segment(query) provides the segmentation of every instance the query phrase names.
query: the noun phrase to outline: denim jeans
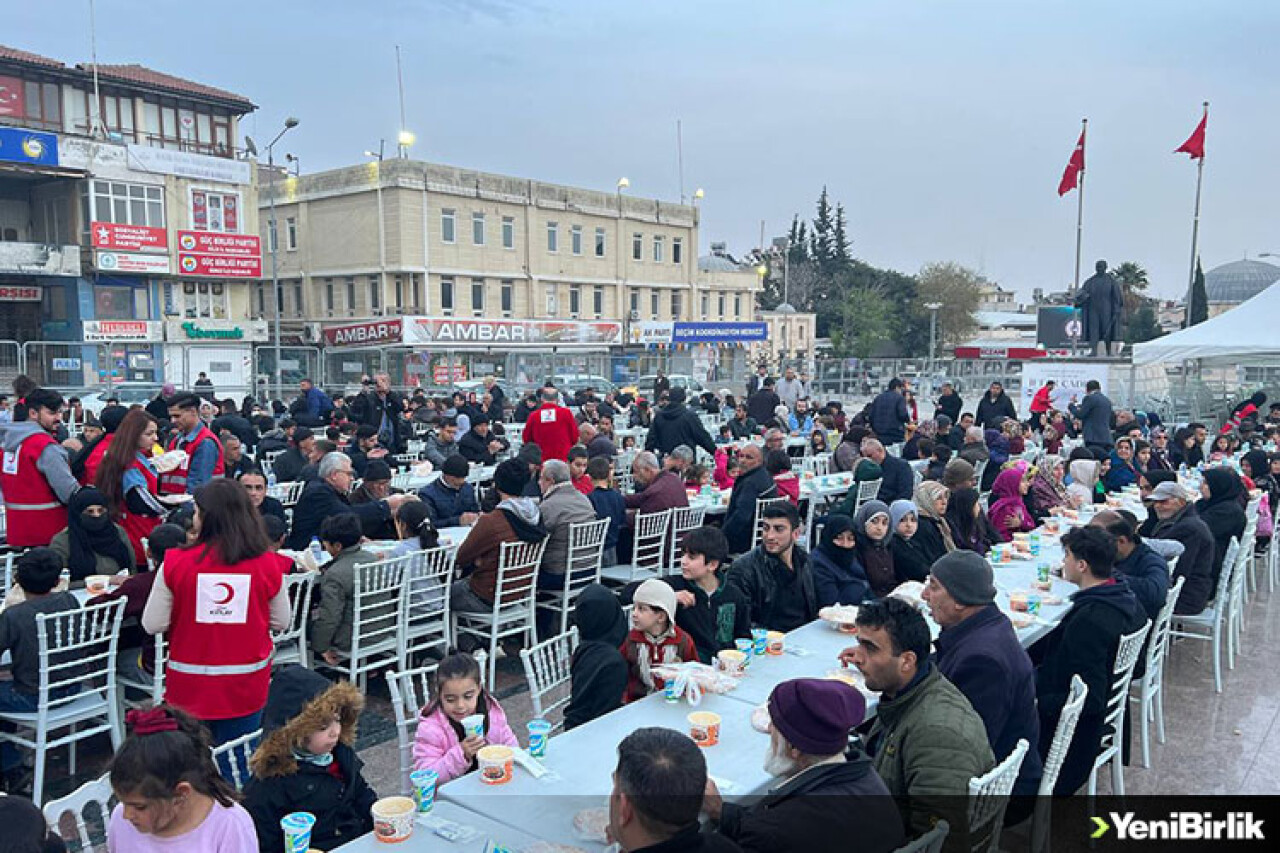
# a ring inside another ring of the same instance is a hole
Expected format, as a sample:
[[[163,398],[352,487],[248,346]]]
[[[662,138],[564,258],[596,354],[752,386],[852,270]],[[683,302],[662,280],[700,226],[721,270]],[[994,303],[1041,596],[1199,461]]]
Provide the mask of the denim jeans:
[[[239,717],[219,720],[205,720],[201,721],[210,731],[212,745],[216,747],[261,728],[263,711]],[[236,753],[236,768],[242,784],[250,778],[246,758],[254,750],[250,749],[244,754]],[[232,781],[231,764],[225,755],[218,758],[219,771],[228,781]]]
[[[22,693],[16,689],[13,680],[0,681],[0,711],[28,713],[35,713],[38,709],[38,695]],[[5,742],[0,745],[0,771],[7,772],[19,766],[22,756],[17,747],[11,743]],[[13,729],[6,724],[7,731]]]

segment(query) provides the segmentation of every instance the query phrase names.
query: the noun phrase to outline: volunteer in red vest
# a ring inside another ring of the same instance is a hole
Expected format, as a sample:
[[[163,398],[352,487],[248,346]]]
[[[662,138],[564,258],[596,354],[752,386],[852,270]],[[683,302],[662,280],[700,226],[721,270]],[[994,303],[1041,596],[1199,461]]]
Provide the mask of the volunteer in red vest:
[[[269,685],[274,647],[270,631],[286,629],[290,621],[290,601],[282,579],[292,563],[271,551],[263,525],[246,492],[234,480],[218,479],[200,488],[195,495],[194,542],[187,547],[170,549],[159,567],[142,618],[143,629],[152,634],[167,632],[170,644],[165,700],[205,722],[216,746],[260,728]]]
[[[60,413],[64,403],[60,394],[48,389],[38,388],[25,395],[26,420],[2,425],[3,462],[0,466],[0,487],[6,507],[6,544],[19,547],[44,546],[68,524],[67,504],[80,486],[71,472],[67,454],[52,435],[61,425]]]
[[[100,423],[104,431],[102,435],[87,443],[80,452],[73,456],[71,462],[71,472],[83,486],[95,484],[97,471],[114,438],[115,433],[129,410],[121,406],[111,406],[103,409],[100,418]]]
[[[1056,384],[1054,380],[1048,380],[1043,386],[1036,391],[1029,406],[1030,417],[1028,422],[1034,430],[1042,430],[1047,423],[1045,417],[1053,404],[1052,396],[1054,392]]]
[[[199,412],[202,401],[196,394],[187,392],[178,395],[169,401],[170,420],[179,433],[169,442],[167,450],[182,449],[188,454],[188,459],[177,468],[160,476],[160,494],[194,494],[199,487],[224,474],[224,457],[221,444],[200,418]]]
[[[135,554],[136,566],[146,566],[146,550],[142,543],[165,518],[168,510],[159,502],[159,475],[149,459],[157,437],[157,423],[142,409],[129,410],[116,430],[116,438],[97,469],[95,486],[105,495],[111,515],[127,533]]]
[[[524,444],[533,443],[540,447],[544,461],[555,459],[566,461],[569,448],[578,442],[578,426],[575,418],[571,411],[557,403],[559,395],[555,387],[548,385],[541,390],[541,406],[530,414],[526,422],[523,437]]]

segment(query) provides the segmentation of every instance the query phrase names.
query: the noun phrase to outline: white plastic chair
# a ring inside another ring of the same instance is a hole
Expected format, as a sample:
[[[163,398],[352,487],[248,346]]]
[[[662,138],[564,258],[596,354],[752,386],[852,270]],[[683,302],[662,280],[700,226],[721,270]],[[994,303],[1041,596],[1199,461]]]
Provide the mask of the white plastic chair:
[[[991,851],[998,851],[1003,818],[1015,782],[1029,746],[1025,739],[1019,739],[1011,754],[984,775],[970,778],[968,785],[969,801],[968,818],[971,835],[980,838],[987,837],[982,846]]]
[[[305,481],[299,480],[290,482],[280,483],[272,486],[268,486],[267,491],[268,496],[276,498],[286,507],[291,507],[297,504],[303,488],[306,484]]]
[[[249,761],[261,741],[263,733],[262,729],[258,729],[212,748],[211,752],[213,760],[225,777],[229,770],[230,781],[238,791],[242,791],[250,778]]]
[[[430,691],[438,664],[432,664],[428,666],[402,671],[387,671],[386,678],[395,717],[401,782],[400,793],[408,795],[413,789],[409,776],[413,768],[413,756],[412,751],[416,735],[419,713],[430,701]]]
[[[1222,693],[1221,669],[1222,645],[1227,632],[1227,619],[1230,581],[1235,569],[1240,543],[1234,537],[1228,545],[1214,600],[1199,614],[1189,615],[1174,614],[1170,636],[1210,641],[1212,646],[1215,692]]]
[[[78,843],[81,853],[105,849],[105,830],[110,818],[114,794],[109,782],[109,773],[99,778],[85,783],[68,795],[45,804],[42,810],[46,822],[50,829],[68,843]],[[88,825],[90,821],[101,824],[104,843],[94,846]],[[69,812],[73,818],[73,833],[66,832],[64,819]],[[96,806],[96,815],[91,812],[90,806]]]
[[[456,560],[456,549],[439,547],[407,554],[405,581],[402,588],[400,606],[401,610],[397,657],[399,668],[407,669],[419,655],[434,649],[444,654],[449,645],[449,619],[450,587]]]
[[[569,690],[565,690],[560,698],[548,703],[544,701],[547,696],[569,684],[571,658],[579,643],[578,630],[576,626],[567,631],[520,652],[526,680],[529,688],[534,717],[550,720],[551,713],[564,710],[570,698]],[[552,732],[562,729],[564,722],[562,717],[552,724]]]
[[[858,510],[867,502],[876,498],[883,482],[882,477],[874,480],[864,481],[857,484],[857,495],[852,515],[856,515]]]
[[[667,574],[677,574],[681,573],[682,543],[685,533],[703,525],[705,517],[705,507],[678,507],[671,509],[669,557]]]
[[[413,471],[399,471],[393,474],[390,483],[390,488],[403,491],[408,491],[411,487],[411,483],[414,476]]]
[[[368,672],[398,661],[399,647],[399,625],[401,592],[409,558],[401,557],[358,565],[354,569],[354,617],[351,650],[345,654],[335,649],[343,660],[335,668],[342,671],[365,692]]]
[[[577,522],[570,525],[568,550],[562,588],[539,590],[537,608],[558,614],[560,633],[567,631],[570,613],[582,589],[591,584],[598,583],[601,577],[603,552],[610,520],[606,518],[588,522]]]
[[[500,640],[511,637],[521,637],[527,645],[532,645],[536,635],[536,579],[546,543],[545,538],[536,543],[520,542],[504,542],[501,546],[494,600],[491,610],[481,613],[454,611],[451,616],[453,627],[452,635],[457,642],[465,633],[488,641],[488,661],[486,685],[492,691],[495,681],[497,652]]]
[[[1256,521],[1247,523],[1237,555],[1232,577],[1228,586],[1227,635],[1227,653],[1228,669],[1234,669],[1235,656],[1241,649],[1243,623],[1248,601],[1246,580],[1251,570],[1255,540]],[[1224,573],[1226,570],[1226,562],[1224,554]]]
[[[1138,703],[1140,716],[1142,763],[1144,767],[1150,768],[1149,724],[1154,721],[1159,743],[1165,743],[1165,730],[1163,710],[1163,669],[1168,647],[1173,610],[1186,578],[1180,577],[1169,591],[1164,605],[1159,612],[1155,623],[1151,629],[1150,641],[1147,645],[1143,675],[1136,676],[1131,689],[1131,701]]]
[[[639,514],[635,516],[632,562],[603,568],[600,576],[612,582],[624,584],[656,577],[662,573],[666,534],[670,524],[671,510],[664,510],[659,512]]]
[[[169,646],[167,634],[160,633],[152,637],[154,653],[153,674],[150,680],[137,680],[118,676],[118,691],[122,703],[126,708],[149,707],[160,704],[164,698],[165,680]],[[143,700],[132,700],[127,693],[131,690],[146,694]]]
[[[404,467],[413,465],[420,461],[420,451],[414,451],[410,447],[410,452],[399,454],[392,454],[390,458],[394,466]]]
[[[0,601],[6,595],[13,586],[14,570],[14,566],[17,556],[19,556],[18,552],[8,552],[3,557],[3,587],[0,591]]]
[[[305,667],[310,667],[310,656],[307,644],[307,629],[310,613],[310,607],[315,584],[319,576],[317,572],[288,573],[283,580],[290,599],[291,614],[289,627],[284,630],[271,632],[275,648],[273,667],[288,663],[297,663]]]
[[[949,832],[949,823],[944,820],[938,820],[928,832],[898,849],[893,853],[941,853]]]
[[[756,503],[750,550],[753,550],[759,545],[763,529],[764,513],[770,506],[787,504],[791,501],[785,497],[777,497],[773,498],[757,498]]]
[[[117,644],[126,600],[118,600],[65,612],[35,615],[40,667],[36,712],[0,711],[0,719],[18,727],[14,732],[0,731],[0,740],[35,751],[35,771],[32,800],[38,805],[42,804],[48,750],[63,746],[70,746],[69,771],[75,775],[75,743],[105,732],[110,736],[113,749],[118,749],[123,738],[116,680]],[[29,738],[22,732],[34,732]],[[64,729],[66,734],[54,736]]]
[[[1077,673],[1072,678],[1067,699],[1062,708],[1049,751],[1042,764],[1042,774],[1032,824],[1032,851],[1048,851],[1051,826],[1051,807],[1054,790],[1062,767],[1073,740],[1075,731],[1088,694],[1088,687]]]
[[[1119,641],[1108,694],[1099,751],[1089,778],[1088,791],[1090,798],[1096,795],[1098,770],[1111,763],[1112,795],[1124,796],[1122,745],[1124,737],[1124,721],[1128,705],[1128,698],[1132,674],[1151,624],[1149,619],[1140,629],[1130,634],[1122,635]]]

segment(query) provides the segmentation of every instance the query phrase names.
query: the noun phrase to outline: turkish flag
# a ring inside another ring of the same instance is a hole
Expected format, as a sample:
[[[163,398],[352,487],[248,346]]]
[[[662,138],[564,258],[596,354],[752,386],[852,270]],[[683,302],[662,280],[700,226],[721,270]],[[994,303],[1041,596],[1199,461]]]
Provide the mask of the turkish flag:
[[[1205,142],[1207,119],[1207,108],[1204,117],[1191,135],[1174,153],[1188,153],[1192,160],[1205,157]]]
[[[1084,172],[1085,168],[1084,152],[1085,148],[1085,132],[1082,128],[1081,134],[1065,169],[1058,188],[1058,195],[1062,196],[1079,186],[1079,176]]]

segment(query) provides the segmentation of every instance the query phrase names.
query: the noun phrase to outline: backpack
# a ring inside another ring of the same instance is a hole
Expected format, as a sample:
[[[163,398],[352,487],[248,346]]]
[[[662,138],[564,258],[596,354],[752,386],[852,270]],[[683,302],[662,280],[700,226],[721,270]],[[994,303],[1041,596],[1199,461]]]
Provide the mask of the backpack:
[[[1261,498],[1258,511],[1256,530],[1256,535],[1258,539],[1269,538],[1274,534],[1274,519],[1273,514],[1269,505],[1270,501],[1270,495],[1264,492]]]

